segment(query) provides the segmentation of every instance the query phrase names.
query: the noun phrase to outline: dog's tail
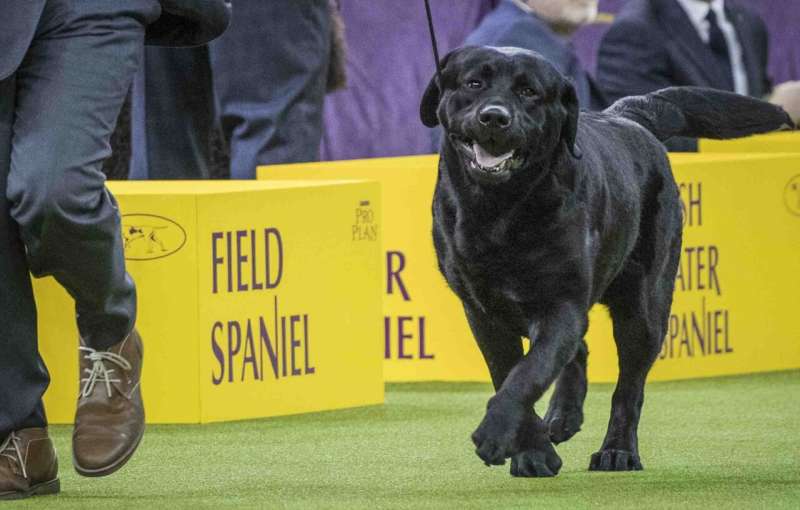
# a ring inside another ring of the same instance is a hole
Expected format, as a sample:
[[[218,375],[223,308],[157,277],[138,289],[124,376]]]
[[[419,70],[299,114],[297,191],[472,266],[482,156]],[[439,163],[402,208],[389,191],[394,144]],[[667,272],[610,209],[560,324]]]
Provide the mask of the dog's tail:
[[[646,128],[661,141],[677,136],[697,138],[728,139],[740,137],[782,129],[794,129],[795,127],[789,115],[780,107],[761,100],[729,92],[699,87],[670,87],[642,96],[634,96],[621,99],[607,109],[606,113],[620,116],[636,122]]]

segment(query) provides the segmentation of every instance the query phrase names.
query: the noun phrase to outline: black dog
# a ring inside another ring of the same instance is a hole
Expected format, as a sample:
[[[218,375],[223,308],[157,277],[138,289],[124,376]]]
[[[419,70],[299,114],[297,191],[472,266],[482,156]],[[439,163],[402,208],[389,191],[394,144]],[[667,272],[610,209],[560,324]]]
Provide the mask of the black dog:
[[[600,450],[591,457],[590,470],[640,470],[637,433],[646,376],[660,349],[665,335],[681,248],[681,205],[665,150],[659,141],[674,136],[726,138],[773,130],[793,124],[784,110],[764,102],[734,94],[698,88],[670,88],[652,94],[623,99],[602,113],[579,113],[574,87],[538,54],[517,48],[467,48],[458,49],[443,59],[442,83],[432,79],[421,102],[421,121],[430,128],[441,122],[445,132],[433,205],[433,235],[440,268],[453,291],[462,299],[470,326],[487,363],[497,393],[489,401],[485,417],[472,436],[478,456],[488,464],[502,465],[510,456],[512,476],[554,476],[562,464],[552,444],[567,440],[581,428],[586,387],[587,347],[583,339],[588,325],[588,312],[594,303],[606,304],[612,317],[620,367],[607,434]],[[556,387],[544,420],[533,413],[534,404],[557,378]],[[531,351],[523,356],[522,336],[531,339]]]

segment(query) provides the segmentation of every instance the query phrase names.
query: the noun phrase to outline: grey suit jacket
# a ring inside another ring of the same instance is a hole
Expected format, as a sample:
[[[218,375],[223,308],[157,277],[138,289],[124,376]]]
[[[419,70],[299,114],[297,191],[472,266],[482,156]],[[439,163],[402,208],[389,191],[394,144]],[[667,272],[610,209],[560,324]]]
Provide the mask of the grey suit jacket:
[[[227,27],[230,17],[230,0],[159,0],[162,7],[161,17],[146,29],[146,44],[165,46],[191,46],[203,44],[221,35]],[[0,79],[4,79],[14,72],[22,60],[35,34],[36,28],[47,0],[3,0],[3,7],[0,13]]]

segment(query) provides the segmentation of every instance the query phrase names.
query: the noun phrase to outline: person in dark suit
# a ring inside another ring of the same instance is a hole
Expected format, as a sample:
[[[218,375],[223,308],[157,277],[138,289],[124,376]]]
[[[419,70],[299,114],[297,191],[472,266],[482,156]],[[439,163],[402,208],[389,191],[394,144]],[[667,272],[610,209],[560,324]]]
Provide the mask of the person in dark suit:
[[[738,3],[728,0],[629,0],[602,39],[598,52],[597,77],[600,86],[612,102],[626,96],[643,94],[671,86],[700,86],[726,90],[761,98],[770,98],[772,85],[767,74],[768,38],[766,26],[757,15]],[[667,143],[669,149],[694,151],[697,147],[697,140],[677,139]]]
[[[771,84],[766,72],[768,53],[768,41],[766,27],[757,15],[731,2],[696,0],[629,0],[602,39],[599,49],[597,77],[612,101],[622,97],[647,93],[657,89],[675,85],[703,86],[732,91],[757,97],[764,97],[771,91]]]
[[[128,0],[119,3],[102,0],[5,0],[0,25],[0,148],[0,378],[0,499],[12,499],[60,491],[55,453],[47,432],[42,397],[50,378],[37,349],[36,313],[29,275],[52,275],[74,297],[80,340],[79,360],[83,370],[73,440],[73,464],[80,475],[103,476],[120,468],[133,454],[145,427],[140,391],[141,341],[135,329],[136,299],[135,286],[125,269],[119,211],[112,195],[106,190],[100,164],[109,154],[109,138],[139,60],[144,41],[166,44],[200,44],[218,35],[226,28],[229,13],[223,0]]]
[[[498,6],[481,21],[480,25],[466,38],[465,45],[508,46],[519,47],[535,51],[541,54],[563,74],[571,79],[576,88],[581,108],[596,110],[607,107],[607,102],[603,94],[587,71],[582,66],[568,38],[582,25],[592,22],[597,12],[597,0],[501,0]]]
[[[212,172],[212,134],[219,126],[230,153],[230,177],[236,179],[254,179],[257,165],[315,161],[319,159],[324,98],[331,59],[333,2],[329,0],[296,0],[290,1],[238,0],[230,27],[223,37],[204,47],[181,49],[155,47],[146,49],[144,63],[134,82],[132,102],[132,152],[129,179],[208,179]]]

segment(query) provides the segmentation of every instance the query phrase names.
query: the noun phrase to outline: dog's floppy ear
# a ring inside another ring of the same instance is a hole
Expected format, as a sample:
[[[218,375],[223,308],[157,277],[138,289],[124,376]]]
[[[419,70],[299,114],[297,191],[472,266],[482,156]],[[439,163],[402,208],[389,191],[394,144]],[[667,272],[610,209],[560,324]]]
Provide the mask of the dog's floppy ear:
[[[424,92],[422,98],[420,105],[420,117],[422,122],[426,127],[433,128],[439,124],[439,120],[437,116],[437,112],[442,92],[442,86],[439,82],[436,74],[431,79]],[[443,74],[448,61],[457,50],[446,54],[441,60],[440,67]]]
[[[439,124],[439,120],[437,115],[437,111],[440,99],[440,86],[438,82],[437,76],[434,75],[427,86],[423,94],[420,106],[420,117],[422,122],[426,127],[433,128]]]
[[[562,127],[560,138],[572,156],[577,158],[581,158],[581,153],[576,144],[576,139],[578,126],[579,110],[579,104],[576,89],[570,81],[565,79],[562,86],[561,97],[561,102],[565,112],[565,118]]]

